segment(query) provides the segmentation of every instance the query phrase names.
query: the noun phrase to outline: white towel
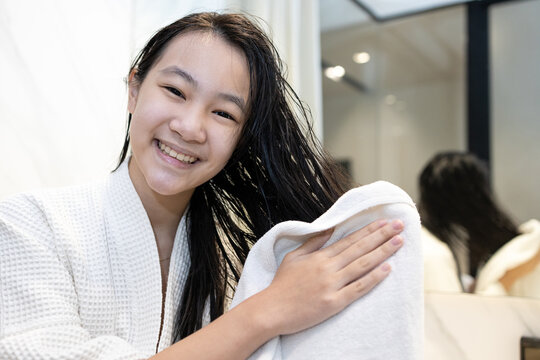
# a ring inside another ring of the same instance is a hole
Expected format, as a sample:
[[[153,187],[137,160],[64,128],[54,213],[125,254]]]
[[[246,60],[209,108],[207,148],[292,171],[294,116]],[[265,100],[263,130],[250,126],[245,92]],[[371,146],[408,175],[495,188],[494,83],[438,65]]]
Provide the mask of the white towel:
[[[413,202],[403,190],[387,182],[381,181],[350,190],[345,194],[325,213],[311,223],[289,221],[278,224],[268,231],[251,250],[245,264],[231,307],[269,286],[279,265],[286,254],[299,246],[306,240],[318,232],[336,227],[326,246],[378,219],[400,219],[406,224],[403,232],[404,246],[388,260],[392,267],[390,275],[370,292],[336,315],[318,325],[295,334],[273,338],[258,349],[250,358],[259,360],[300,359],[422,359],[423,352],[423,275],[419,217]]]

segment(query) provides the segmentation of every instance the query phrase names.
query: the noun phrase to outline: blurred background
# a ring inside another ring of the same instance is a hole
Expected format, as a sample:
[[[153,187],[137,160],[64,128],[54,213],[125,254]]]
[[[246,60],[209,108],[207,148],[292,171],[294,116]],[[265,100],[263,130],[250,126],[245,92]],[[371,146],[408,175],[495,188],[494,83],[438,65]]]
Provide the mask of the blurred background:
[[[540,114],[540,41],[540,23],[536,20],[540,13],[540,0],[508,1],[474,1],[482,14],[470,10],[471,2],[459,1],[375,1],[321,0],[321,56],[326,68],[342,66],[343,77],[323,76],[324,143],[335,157],[348,165],[355,180],[366,184],[377,179],[386,179],[403,187],[413,198],[417,197],[417,177],[423,166],[436,152],[446,150],[471,150],[490,163],[494,189],[504,207],[520,222],[540,217]],[[469,66],[469,56],[481,63]],[[486,21],[478,30],[474,21]],[[487,41],[478,41],[479,32]]]

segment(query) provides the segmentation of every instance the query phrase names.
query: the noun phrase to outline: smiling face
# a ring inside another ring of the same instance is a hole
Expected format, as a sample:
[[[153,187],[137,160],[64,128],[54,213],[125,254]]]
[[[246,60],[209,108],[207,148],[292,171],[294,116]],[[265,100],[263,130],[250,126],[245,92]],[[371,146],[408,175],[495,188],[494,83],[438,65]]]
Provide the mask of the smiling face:
[[[244,54],[215,34],[202,32],[190,32],[174,37],[141,83],[130,80],[128,109],[132,116],[130,133],[132,153],[129,169],[130,175],[138,193],[152,192],[156,195],[169,196],[181,196],[188,200],[196,187],[206,182],[223,169],[237,145],[243,125],[247,118],[247,108],[249,92],[249,70]]]

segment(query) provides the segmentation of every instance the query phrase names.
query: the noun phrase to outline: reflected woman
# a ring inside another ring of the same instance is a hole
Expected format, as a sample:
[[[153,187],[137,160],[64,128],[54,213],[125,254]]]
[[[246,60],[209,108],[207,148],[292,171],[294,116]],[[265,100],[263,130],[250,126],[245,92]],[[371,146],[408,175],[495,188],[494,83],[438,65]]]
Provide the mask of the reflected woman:
[[[488,294],[532,295],[540,292],[535,290],[536,286],[524,291],[525,282],[530,283],[539,270],[537,266],[540,261],[540,224],[534,219],[518,228],[508,215],[497,202],[491,187],[487,165],[473,154],[462,152],[444,152],[436,155],[427,163],[419,178],[420,197],[419,208],[423,225],[431,236],[447,245],[453,254],[454,265],[447,259],[448,269],[455,268],[461,279],[473,279],[463,281],[464,291]],[[457,261],[463,256],[459,254],[464,254],[467,263]],[[428,278],[430,269],[426,268],[425,273]]]

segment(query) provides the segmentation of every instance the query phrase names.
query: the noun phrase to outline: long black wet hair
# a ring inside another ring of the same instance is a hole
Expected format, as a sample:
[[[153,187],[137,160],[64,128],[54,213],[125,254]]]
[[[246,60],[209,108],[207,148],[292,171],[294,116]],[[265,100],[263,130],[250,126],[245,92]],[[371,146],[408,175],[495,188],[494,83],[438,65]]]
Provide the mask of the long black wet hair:
[[[472,153],[460,152],[443,152],[435,155],[427,164],[421,173],[419,179],[420,201],[418,206],[423,225],[436,236],[444,242],[448,244],[455,257],[460,248],[468,251],[469,271],[471,275],[475,276],[480,265],[485,262],[501,247],[511,239],[519,235],[517,227],[509,215],[501,208],[496,199],[490,183],[488,166]]]
[[[242,51],[249,65],[250,81],[248,116],[237,147],[223,170],[213,178],[196,189],[191,199],[187,214],[189,229],[188,237],[191,263],[182,299],[178,305],[173,337],[176,342],[201,328],[206,302],[212,321],[225,311],[227,296],[238,281],[242,266],[252,245],[275,224],[288,220],[313,221],[330,207],[349,187],[348,181],[334,161],[323,151],[313,132],[310,113],[284,78],[282,61],[272,43],[255,20],[243,14],[206,13],[191,14],[165,27],[154,35],[132,63],[130,74],[134,74],[134,80],[142,83],[151,68],[158,60],[171,40],[181,34],[194,31],[209,33],[219,37]],[[128,154],[131,113],[128,118],[127,132],[119,163],[123,162]]]

